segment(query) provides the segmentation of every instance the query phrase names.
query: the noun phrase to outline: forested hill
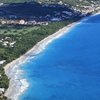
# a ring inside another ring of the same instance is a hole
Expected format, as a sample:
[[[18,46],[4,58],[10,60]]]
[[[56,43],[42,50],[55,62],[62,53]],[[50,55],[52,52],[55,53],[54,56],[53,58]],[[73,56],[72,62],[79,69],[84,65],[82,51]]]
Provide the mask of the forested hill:
[[[1,5],[0,3],[1,6],[3,2],[4,3],[17,3],[30,2],[35,1],[41,3],[47,3],[52,4],[50,3],[59,4],[70,5],[75,9],[82,12],[83,13],[93,12],[97,12],[100,11],[100,0],[0,0]]]

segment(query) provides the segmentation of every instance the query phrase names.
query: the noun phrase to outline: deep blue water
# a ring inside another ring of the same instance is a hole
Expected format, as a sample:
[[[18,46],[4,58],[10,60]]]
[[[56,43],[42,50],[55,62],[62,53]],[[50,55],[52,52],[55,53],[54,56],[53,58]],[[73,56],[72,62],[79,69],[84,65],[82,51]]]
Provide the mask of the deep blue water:
[[[35,59],[30,59],[29,61],[22,65],[22,69],[26,72],[25,73],[23,77],[26,78],[29,82],[30,86],[20,98],[20,100],[100,100],[100,15],[96,15],[98,16],[91,17],[85,21],[78,25],[69,32],[69,34],[65,34],[65,35],[56,40],[55,40],[47,46],[45,50],[35,57]]]

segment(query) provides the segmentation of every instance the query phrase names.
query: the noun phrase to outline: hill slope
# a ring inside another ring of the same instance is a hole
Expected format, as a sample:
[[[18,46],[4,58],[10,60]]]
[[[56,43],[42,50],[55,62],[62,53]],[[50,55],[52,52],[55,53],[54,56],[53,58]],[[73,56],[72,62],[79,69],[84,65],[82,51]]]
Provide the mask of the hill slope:
[[[41,3],[56,3],[60,4],[71,5],[75,10],[80,11],[83,13],[93,12],[97,12],[100,11],[100,0],[0,0],[1,3],[16,3],[29,2],[35,1]]]
[[[25,2],[29,2],[33,1],[47,3],[60,3],[58,2],[62,3],[60,2],[65,3],[76,6],[78,4],[85,5],[89,5],[94,2],[93,1],[96,3],[96,2],[100,2],[100,0],[4,0],[0,0],[1,3],[16,3]]]
[[[56,3],[60,1],[64,2],[64,3],[75,4],[80,2],[80,0],[0,0],[0,2],[2,2],[2,3],[15,3],[15,2],[18,3],[18,2],[30,2],[30,1],[37,1],[37,2]],[[82,0],[81,2],[84,2],[85,0]],[[92,0],[89,0],[89,1],[92,1]],[[87,1],[88,1],[88,0]],[[97,0],[96,1],[97,1]]]

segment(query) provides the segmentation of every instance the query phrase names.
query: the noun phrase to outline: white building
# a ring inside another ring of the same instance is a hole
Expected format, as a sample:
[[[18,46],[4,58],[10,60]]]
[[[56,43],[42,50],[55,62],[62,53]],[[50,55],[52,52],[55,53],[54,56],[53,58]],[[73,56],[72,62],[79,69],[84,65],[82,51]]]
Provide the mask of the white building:
[[[5,89],[4,88],[0,88],[0,94],[4,93]]]
[[[1,62],[0,60],[0,65],[1,65],[7,60],[2,60]]]

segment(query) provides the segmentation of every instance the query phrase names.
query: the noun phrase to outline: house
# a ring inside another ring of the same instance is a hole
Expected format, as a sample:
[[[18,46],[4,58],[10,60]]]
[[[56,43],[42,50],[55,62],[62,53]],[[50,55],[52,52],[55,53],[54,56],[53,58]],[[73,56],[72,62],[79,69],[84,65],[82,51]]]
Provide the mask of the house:
[[[6,24],[6,21],[1,21],[1,24]]]
[[[61,21],[61,18],[52,18],[51,21]]]
[[[10,47],[14,47],[14,45],[16,42],[17,41],[12,41],[14,42],[9,43]]]
[[[48,22],[37,22],[37,25],[48,25]]]
[[[20,19],[19,24],[24,25],[25,24],[25,20],[21,20]]]
[[[3,94],[5,92],[5,88],[0,88],[0,94]]]
[[[4,41],[3,44],[3,46],[6,46],[10,43],[8,41]]]
[[[4,4],[5,3],[0,3],[0,6],[3,6]]]
[[[3,65],[1,64],[5,63],[6,60],[2,60],[1,62],[0,60],[0,65]]]
[[[48,22],[42,22],[42,25],[48,25]]]
[[[32,21],[27,21],[27,24],[25,25],[36,25],[38,23],[34,20]]]

